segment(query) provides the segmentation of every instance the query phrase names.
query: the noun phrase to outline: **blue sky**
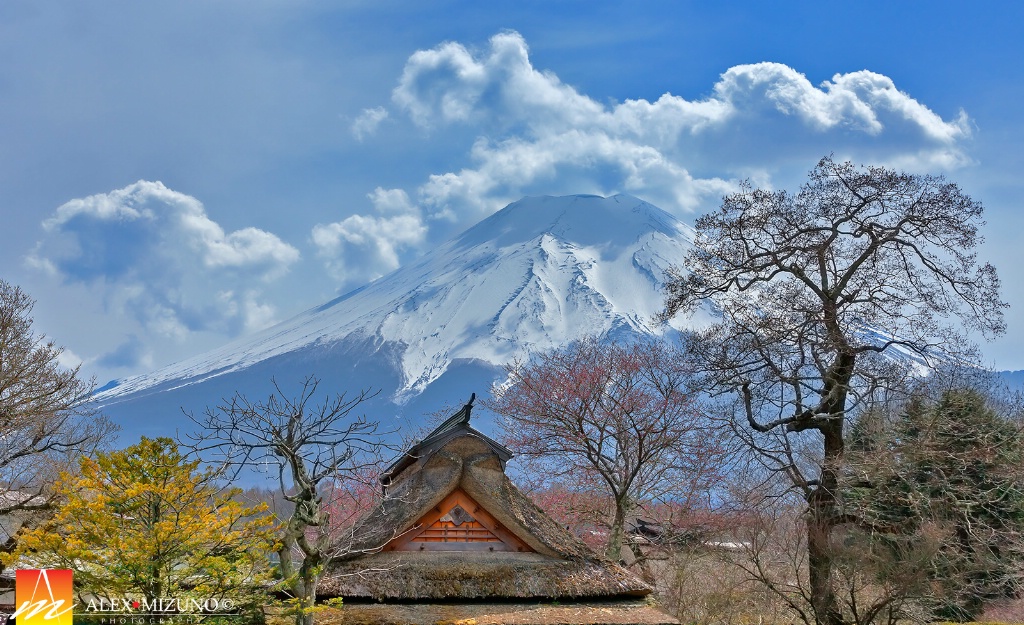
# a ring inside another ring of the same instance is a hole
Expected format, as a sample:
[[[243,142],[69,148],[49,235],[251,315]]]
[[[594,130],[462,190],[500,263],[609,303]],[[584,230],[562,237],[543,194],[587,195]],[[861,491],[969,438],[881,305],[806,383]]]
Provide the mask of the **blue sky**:
[[[978,255],[999,269],[1010,308],[1008,335],[985,347],[987,365],[1024,369],[1024,281],[1016,273],[1024,258],[1020,242],[1024,123],[1024,7],[1010,2],[715,3],[558,1],[472,2],[177,0],[173,2],[4,0],[0,9],[0,275],[37,298],[36,327],[67,347],[66,360],[103,380],[153,369],[280,320],[393,269],[516,198],[529,194],[631,192],[691,221],[742,180],[792,189],[824,154],[948,176],[987,207],[986,243]]]

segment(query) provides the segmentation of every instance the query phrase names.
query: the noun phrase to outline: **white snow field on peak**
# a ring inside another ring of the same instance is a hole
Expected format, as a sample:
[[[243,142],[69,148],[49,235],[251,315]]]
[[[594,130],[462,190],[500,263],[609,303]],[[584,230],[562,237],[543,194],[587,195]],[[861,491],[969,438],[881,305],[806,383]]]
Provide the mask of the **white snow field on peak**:
[[[505,207],[424,256],[371,283],[277,325],[224,346],[148,374],[129,377],[105,388],[96,397],[99,404],[110,404],[145,391],[169,391],[221,376],[237,375],[256,364],[289,354],[293,363],[304,354],[319,363],[330,362],[332,349],[355,340],[385,354],[401,378],[390,399],[400,402],[423,391],[458,361],[477,361],[497,367],[533,351],[549,349],[589,335],[660,335],[669,327],[655,320],[664,303],[663,285],[667,268],[681,265],[693,237],[692,229],[661,209],[630,195],[609,196],[576,195],[561,197],[529,197]],[[691,319],[673,321],[676,327],[703,325],[712,319],[700,311]]]

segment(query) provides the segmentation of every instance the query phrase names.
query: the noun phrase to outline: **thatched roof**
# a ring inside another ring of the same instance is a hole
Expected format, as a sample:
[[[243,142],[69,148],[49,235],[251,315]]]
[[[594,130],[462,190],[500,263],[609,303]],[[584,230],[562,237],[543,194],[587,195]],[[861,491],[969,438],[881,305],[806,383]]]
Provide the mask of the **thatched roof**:
[[[449,441],[462,435],[472,435],[486,443],[499,459],[503,471],[507,461],[513,456],[512,452],[504,446],[476,430],[469,425],[473,403],[476,396],[474,392],[466,404],[429,434],[394,461],[383,473],[380,479],[385,488],[390,485],[396,476],[405,471],[412,465],[427,458]]]
[[[348,599],[359,598],[383,601],[446,601],[468,599],[542,599],[557,600],[641,596],[649,594],[651,589],[629,572],[615,565],[597,560],[563,559],[532,553],[518,554],[487,554],[472,552],[383,552],[344,562],[334,567],[318,586],[318,594],[325,597],[340,596]]]
[[[408,453],[392,467],[401,467],[389,477],[387,498],[358,523],[350,555],[333,561],[319,588],[320,595],[387,600],[514,598],[592,598],[649,595],[651,588],[634,575],[594,553],[583,542],[544,513],[513,485],[504,472],[504,459],[493,441],[462,422],[451,437],[451,423],[446,422],[441,444],[431,444],[429,453],[408,463]],[[439,509],[442,502],[450,502],[454,492],[470,503],[467,516],[477,514],[492,540],[509,535],[509,540],[464,546],[409,542],[411,537],[424,531],[422,519],[436,519],[447,511]]]
[[[506,602],[502,603],[479,602],[465,603],[384,603],[346,602],[342,608],[329,615],[330,622],[339,625],[435,625],[442,623],[450,625],[472,623],[476,625],[679,625],[679,621],[661,612],[644,600],[589,601],[585,603]],[[273,609],[279,614],[283,615],[283,609]]]

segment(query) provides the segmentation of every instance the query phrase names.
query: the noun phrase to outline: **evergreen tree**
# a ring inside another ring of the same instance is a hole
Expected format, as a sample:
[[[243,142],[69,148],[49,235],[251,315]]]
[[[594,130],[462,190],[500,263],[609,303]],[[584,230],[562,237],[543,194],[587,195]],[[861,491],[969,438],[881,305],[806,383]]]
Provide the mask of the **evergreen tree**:
[[[968,622],[980,614],[986,601],[1013,595],[1024,589],[1024,440],[1017,425],[995,412],[978,390],[948,390],[934,403],[918,396],[907,404],[902,412],[889,424],[884,437],[877,436],[879,429],[868,424],[852,429],[850,482],[860,482],[851,492],[846,505],[872,538],[868,548],[878,557],[885,556],[891,566],[878,568],[879,575],[906,575],[897,562],[909,552],[928,553],[926,582],[917,590],[938,618]]]

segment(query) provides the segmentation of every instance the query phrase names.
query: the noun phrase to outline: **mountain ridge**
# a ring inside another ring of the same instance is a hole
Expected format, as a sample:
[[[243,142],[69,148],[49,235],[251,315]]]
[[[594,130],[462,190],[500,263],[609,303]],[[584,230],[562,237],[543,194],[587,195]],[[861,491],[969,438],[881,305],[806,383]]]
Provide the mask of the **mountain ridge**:
[[[656,335],[709,322],[711,315],[699,311],[696,317],[666,323],[655,320],[663,305],[663,280],[668,267],[680,265],[692,241],[693,230],[663,210],[630,195],[607,196],[528,197],[507,206],[394,272],[299,314],[272,327],[150,373],[126,378],[96,394],[95,403],[135,430],[147,414],[171,424],[180,422],[181,409],[197,411],[236,391],[267,397],[272,377],[288,386],[311,374],[324,378],[325,388],[380,388],[381,396],[372,409],[379,414],[414,415],[422,403],[446,396],[460,399],[500,378],[505,363],[593,334],[622,338]]]
[[[155,436],[189,425],[182,414],[197,413],[238,392],[256,400],[268,397],[275,381],[285,391],[298,388],[311,374],[321,380],[321,390],[333,392],[371,388],[381,392],[359,409],[389,425],[392,418],[416,423],[445,405],[453,406],[474,392],[481,393],[502,380],[507,363],[593,335],[626,340],[703,327],[717,320],[709,306],[667,322],[656,320],[664,305],[664,281],[668,268],[682,265],[695,237],[692,228],[647,202],[629,195],[529,197],[513,203],[391,273],[264,330],[148,374],[129,377],[95,394],[93,402],[124,428],[125,434]],[[909,352],[896,356],[924,367],[921,355]],[[866,337],[878,332],[865,328]]]

